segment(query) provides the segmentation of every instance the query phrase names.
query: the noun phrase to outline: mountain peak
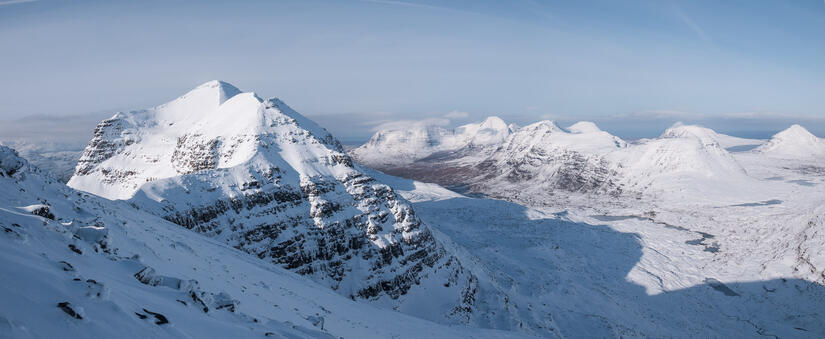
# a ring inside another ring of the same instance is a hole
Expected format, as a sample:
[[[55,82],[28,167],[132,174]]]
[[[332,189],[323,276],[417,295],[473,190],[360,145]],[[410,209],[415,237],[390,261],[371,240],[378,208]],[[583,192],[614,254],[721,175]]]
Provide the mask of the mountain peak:
[[[227,82],[220,80],[212,80],[202,84],[198,86],[192,90],[201,89],[216,89],[222,93],[227,94],[227,99],[233,96],[242,92],[242,91],[235,86]]]
[[[497,116],[488,116],[481,124],[481,128],[486,128],[500,130],[506,130],[509,128],[504,120]]]
[[[774,138],[780,137],[789,138],[812,139],[819,139],[811,133],[804,127],[798,124],[793,124],[793,125],[782,131],[774,135]]]
[[[566,128],[572,133],[580,134],[585,133],[594,133],[603,131],[593,122],[587,121],[580,121]]]
[[[176,103],[193,103],[204,104],[216,107],[222,104],[231,98],[243,92],[233,85],[223,81],[217,80],[211,80],[196,87],[180,97],[164,105],[165,106],[172,106]]]
[[[794,124],[788,128],[776,134],[766,143],[754,150],[754,152],[761,153],[770,154],[782,157],[804,158],[820,156],[825,156],[825,141],[812,134],[806,129],[798,124]]]
[[[559,128],[555,121],[549,120],[543,120],[526,126],[521,129],[525,131],[543,129],[547,130],[551,132],[563,132],[562,128]]]
[[[715,141],[717,134],[714,130],[697,125],[688,125],[681,122],[677,122],[669,128],[664,131],[660,137],[663,138],[683,138],[688,137],[697,138],[704,141]]]

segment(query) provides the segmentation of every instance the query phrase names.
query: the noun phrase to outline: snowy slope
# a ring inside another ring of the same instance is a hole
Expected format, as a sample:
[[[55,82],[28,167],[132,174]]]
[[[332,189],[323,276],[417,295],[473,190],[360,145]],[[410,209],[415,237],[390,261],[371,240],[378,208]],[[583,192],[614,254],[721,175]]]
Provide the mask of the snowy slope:
[[[799,159],[821,158],[825,156],[825,140],[819,138],[812,134],[803,127],[795,124],[773,136],[768,142],[753,150],[753,152],[762,154],[773,157]]]
[[[147,110],[118,114],[99,125],[68,186],[110,198],[128,199],[130,203],[165,219],[215,238],[241,250],[311,278],[345,296],[432,320],[447,323],[475,324],[496,328],[513,328],[521,320],[506,309],[505,296],[494,290],[483,290],[478,287],[478,278],[440,244],[406,201],[387,186],[366,175],[343,151],[341,145],[325,130],[276,99],[263,100],[253,93],[243,93],[229,84],[215,81],[204,84],[172,102]],[[499,311],[494,322],[487,313],[476,312],[479,306]]]
[[[125,202],[110,201],[70,189],[30,165],[8,148],[0,146],[0,247],[0,301],[0,338],[87,338],[92,337],[145,338],[269,337],[314,338],[462,337],[516,337],[514,333],[445,326],[353,301],[307,279],[250,256],[226,245],[134,208]]]

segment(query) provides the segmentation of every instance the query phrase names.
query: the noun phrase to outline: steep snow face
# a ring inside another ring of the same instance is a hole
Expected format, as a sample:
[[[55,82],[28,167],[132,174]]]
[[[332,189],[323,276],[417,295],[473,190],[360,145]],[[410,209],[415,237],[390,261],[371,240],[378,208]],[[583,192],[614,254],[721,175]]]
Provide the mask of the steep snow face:
[[[482,122],[463,125],[451,130],[435,126],[418,125],[408,126],[400,126],[396,129],[389,129],[376,132],[368,142],[349,153],[359,162],[370,166],[389,165],[399,165],[413,162],[440,152],[451,152],[466,149],[475,149],[496,146],[505,140],[513,130],[501,118],[493,116],[487,118]]]
[[[819,138],[812,134],[802,126],[795,124],[787,129],[776,134],[765,144],[755,149],[754,152],[776,157],[805,159],[803,158],[825,157],[825,140]]]
[[[129,199],[130,203],[182,226],[222,240],[234,247],[309,277],[347,297],[370,300],[380,305],[441,322],[485,322],[484,315],[473,312],[476,300],[477,278],[440,244],[407,203],[389,187],[364,174],[343,151],[341,145],[329,133],[276,99],[263,100],[252,93],[241,93],[222,82],[210,82],[167,104],[148,110],[118,114],[99,125],[70,182],[70,186],[107,197]]]
[[[514,333],[441,325],[353,301],[305,278],[237,250],[119,201],[111,201],[71,189],[43,174],[7,148],[0,146],[0,221],[0,301],[0,337],[21,338],[87,338],[91,337],[146,338],[274,337],[283,338],[394,338],[447,337],[519,337]]]

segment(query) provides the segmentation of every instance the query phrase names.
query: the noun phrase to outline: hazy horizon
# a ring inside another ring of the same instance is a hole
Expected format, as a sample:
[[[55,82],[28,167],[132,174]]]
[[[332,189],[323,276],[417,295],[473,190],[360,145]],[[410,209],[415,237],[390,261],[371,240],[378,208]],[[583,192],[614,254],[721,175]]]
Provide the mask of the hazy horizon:
[[[452,126],[494,115],[518,124],[548,119],[566,122],[590,120],[623,138],[651,137],[676,121],[702,124],[727,134],[764,138],[797,122],[820,136],[825,135],[825,38],[825,4],[821,1],[780,2],[638,1],[619,4],[607,1],[565,2],[521,1],[516,2],[456,1],[445,2],[378,0],[362,1],[198,2],[198,6],[184,2],[0,1],[0,44],[16,47],[6,50],[0,70],[9,80],[0,85],[0,121],[11,121],[33,116],[73,116],[133,110],[161,104],[208,80],[221,79],[265,97],[277,96],[301,113],[322,124],[346,143],[365,141],[380,124],[390,121],[450,118]]]

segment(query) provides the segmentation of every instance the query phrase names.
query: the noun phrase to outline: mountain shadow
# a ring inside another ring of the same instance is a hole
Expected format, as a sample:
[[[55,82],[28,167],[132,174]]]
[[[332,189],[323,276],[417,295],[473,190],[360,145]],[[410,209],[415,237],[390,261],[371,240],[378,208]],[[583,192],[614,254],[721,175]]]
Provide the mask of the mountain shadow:
[[[793,279],[724,283],[711,276],[686,276],[671,261],[651,262],[660,256],[642,245],[643,240],[638,234],[619,232],[607,226],[572,222],[562,217],[548,218],[517,204],[498,200],[463,198],[418,202],[415,207],[422,219],[457,244],[456,250],[460,255],[473,257],[474,272],[487,272],[486,283],[506,291],[512,303],[528,321],[524,326],[537,326],[536,334],[555,337],[825,337],[825,322],[821,321],[825,312],[825,286],[803,280]],[[629,281],[628,274],[643,260],[649,260],[634,273],[652,284],[661,284],[665,274],[671,282],[681,276],[686,281],[700,281],[689,287],[649,295],[645,286]],[[643,268],[658,264],[664,265],[654,273]]]

